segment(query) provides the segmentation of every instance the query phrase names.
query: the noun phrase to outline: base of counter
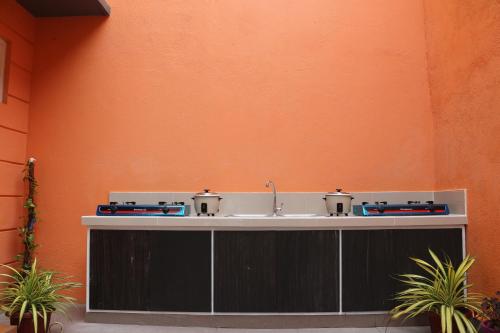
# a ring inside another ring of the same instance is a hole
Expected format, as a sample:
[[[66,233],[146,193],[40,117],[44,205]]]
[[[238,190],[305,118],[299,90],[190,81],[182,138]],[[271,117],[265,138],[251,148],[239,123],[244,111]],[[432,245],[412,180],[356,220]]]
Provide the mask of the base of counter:
[[[172,314],[149,312],[112,312],[101,311],[97,312],[86,312],[84,321],[95,323],[164,326],[189,327],[230,328],[265,329],[316,328],[341,328],[354,327],[358,328],[377,327],[428,326],[427,317],[420,317],[403,322],[399,320],[391,320],[388,314],[384,313],[376,314],[281,314],[277,315],[271,314],[201,314]]]

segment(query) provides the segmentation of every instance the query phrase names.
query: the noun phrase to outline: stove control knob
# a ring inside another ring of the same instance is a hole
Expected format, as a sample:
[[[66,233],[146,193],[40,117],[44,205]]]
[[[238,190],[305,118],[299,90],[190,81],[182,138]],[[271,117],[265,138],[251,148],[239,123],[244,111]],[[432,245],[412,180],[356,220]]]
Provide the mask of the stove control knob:
[[[385,205],[389,204],[388,203],[387,201],[381,201],[380,204]]]
[[[110,210],[111,214],[115,214],[116,213],[118,209],[117,204],[116,202],[110,202]]]
[[[124,203],[127,205],[136,205],[136,202],[134,201],[128,201]]]
[[[366,205],[370,203],[365,201],[364,201],[363,200],[362,205]]]
[[[426,201],[426,203],[430,205],[434,204],[434,201],[430,200],[431,201]]]
[[[108,204],[110,205],[116,205],[119,203],[117,202],[113,201]]]
[[[164,201],[159,201],[158,204],[159,205],[164,206],[162,205],[166,205],[166,202]]]

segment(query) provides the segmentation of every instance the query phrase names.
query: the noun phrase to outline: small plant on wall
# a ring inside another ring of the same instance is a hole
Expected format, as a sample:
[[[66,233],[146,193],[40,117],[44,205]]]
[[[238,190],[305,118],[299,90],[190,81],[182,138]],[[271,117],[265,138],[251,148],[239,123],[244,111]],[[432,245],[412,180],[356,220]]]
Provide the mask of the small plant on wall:
[[[34,228],[37,221],[37,217],[35,199],[36,190],[38,186],[35,176],[35,158],[30,158],[26,164],[25,175],[24,179],[27,183],[28,191],[24,207],[27,211],[26,224],[18,230],[22,239],[24,249],[22,254],[18,255],[18,260],[22,262],[22,267],[25,271],[29,271],[33,262],[34,254],[37,244],[35,243]]]
[[[23,252],[17,256],[20,268],[7,265],[0,265],[7,272],[0,275],[0,308],[10,319],[11,325],[17,325],[17,333],[45,333],[49,328],[51,317],[54,312],[65,312],[67,305],[73,303],[75,299],[66,293],[69,289],[81,287],[81,283],[69,282],[67,277],[50,270],[42,270],[37,267],[37,260],[35,256],[36,245],[34,232],[37,221],[37,216],[35,200],[36,190],[38,186],[35,176],[35,158],[30,158],[26,164],[24,179],[28,186],[27,196],[24,206],[27,212],[26,222],[19,230],[24,248]]]
[[[409,258],[426,273],[425,275],[405,274],[400,275],[402,283],[408,288],[396,294],[395,300],[400,303],[391,312],[393,318],[412,318],[422,314],[428,314],[432,333],[472,333],[477,331],[471,320],[473,313],[482,313],[481,306],[481,298],[479,294],[465,291],[473,285],[466,283],[466,274],[475,261],[475,259],[467,255],[456,269],[448,257],[443,261],[429,248],[429,252],[434,264],[418,258]]]

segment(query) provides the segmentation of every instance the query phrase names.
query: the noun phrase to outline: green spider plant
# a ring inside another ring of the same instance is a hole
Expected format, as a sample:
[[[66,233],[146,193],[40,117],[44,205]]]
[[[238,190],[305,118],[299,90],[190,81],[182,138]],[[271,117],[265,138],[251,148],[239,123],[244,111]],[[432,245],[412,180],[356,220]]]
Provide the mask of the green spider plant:
[[[400,275],[401,281],[409,288],[396,294],[395,300],[401,303],[391,310],[393,318],[403,317],[407,319],[428,312],[434,312],[440,316],[441,322],[441,329],[443,333],[452,333],[454,324],[460,333],[468,333],[478,331],[464,313],[469,311],[477,313],[482,313],[480,306],[481,298],[479,294],[471,293],[465,290],[473,285],[466,283],[466,273],[476,260],[468,255],[455,270],[450,258],[446,258],[443,263],[430,248],[429,250],[434,265],[417,258],[409,258],[426,272],[426,276],[414,274],[406,274]]]
[[[58,311],[64,314],[68,304],[72,304],[75,299],[69,296],[60,294],[61,290],[62,291],[82,286],[78,283],[66,282],[67,277],[62,277],[57,272],[49,271],[37,270],[36,258],[34,262],[29,270],[19,270],[7,265],[1,265],[0,267],[6,268],[9,272],[4,274],[0,274],[0,277],[7,278],[7,281],[0,281],[0,310],[9,316],[14,315],[19,315],[19,325],[25,313],[31,313],[33,317],[33,322],[35,333],[38,331],[38,318],[43,318],[44,326],[47,329],[49,314]]]

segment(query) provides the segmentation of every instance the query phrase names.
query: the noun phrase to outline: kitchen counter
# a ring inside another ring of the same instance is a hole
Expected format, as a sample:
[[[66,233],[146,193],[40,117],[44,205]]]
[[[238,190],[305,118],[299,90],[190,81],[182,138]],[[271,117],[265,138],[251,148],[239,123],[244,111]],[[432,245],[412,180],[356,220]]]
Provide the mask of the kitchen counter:
[[[447,254],[455,264],[464,257],[467,219],[466,193],[462,189],[437,192],[391,192],[355,193],[355,204],[384,200],[394,202],[435,200],[449,205],[451,215],[415,216],[327,216],[321,193],[280,193],[279,200],[290,214],[319,214],[315,216],[194,216],[177,217],[127,216],[82,216],[81,223],[88,228],[87,245],[87,321],[114,322],[126,319],[131,323],[155,320],[170,325],[280,327],[296,327],[305,323],[309,326],[336,325],[342,326],[378,315],[385,316],[394,304],[392,297],[400,286],[393,277],[401,273],[417,273],[418,268],[407,258],[412,257],[427,258],[429,248],[440,254]],[[221,211],[225,214],[269,214],[272,197],[267,193],[223,193]],[[190,193],[111,193],[110,201],[144,203],[182,201],[190,203]],[[345,323],[340,322],[349,316]]]
[[[381,217],[347,216],[331,217],[325,216],[303,217],[228,217],[222,216],[208,217],[204,216],[164,217],[118,216],[120,217],[82,216],[82,224],[93,229],[137,229],[152,230],[156,229],[175,230],[269,230],[281,229],[285,230],[316,229],[366,229],[423,227],[427,228],[460,227],[467,224],[467,216],[460,214],[451,214],[449,215],[421,216],[385,216]]]

